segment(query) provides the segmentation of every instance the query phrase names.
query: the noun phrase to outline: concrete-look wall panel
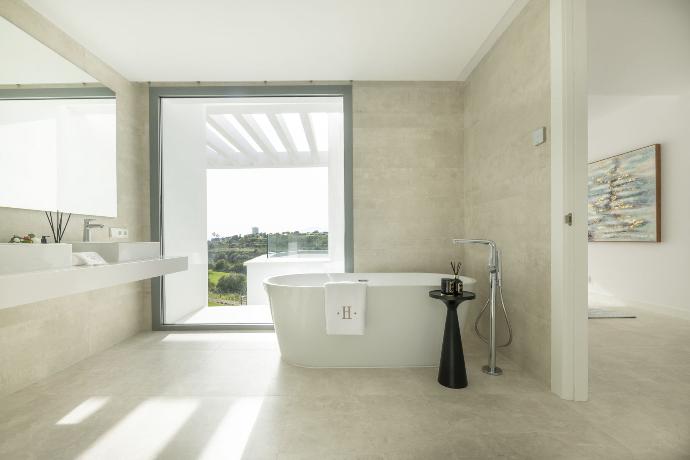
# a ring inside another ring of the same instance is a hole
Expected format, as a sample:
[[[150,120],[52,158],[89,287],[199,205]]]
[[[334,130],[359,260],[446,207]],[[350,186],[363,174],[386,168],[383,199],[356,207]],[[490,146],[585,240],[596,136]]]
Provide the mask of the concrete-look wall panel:
[[[461,83],[411,82],[356,82],[353,87],[353,181],[354,253],[355,271],[410,272],[450,272],[449,262],[460,255],[460,250],[451,245],[452,238],[461,236],[464,222],[463,205],[463,87]]]
[[[550,150],[548,142],[537,146],[532,145],[531,131],[543,126],[550,127],[549,20],[549,0],[531,0],[471,74],[466,82],[465,95],[464,171],[465,231],[467,237],[494,239],[503,253],[504,294],[514,331],[514,343],[503,352],[546,384],[550,378]],[[470,273],[486,273],[487,261],[486,248],[471,248],[466,251]],[[478,298],[486,298],[488,289],[487,277],[479,275]],[[505,339],[506,332],[503,322],[499,317],[499,343]]]
[[[138,282],[73,296],[0,310],[0,396],[11,393],[40,379],[59,371],[140,331],[150,327],[150,282]],[[111,219],[97,218],[106,228],[94,230],[94,240],[106,240],[108,226],[128,227],[131,241],[149,240],[149,224],[148,90],[146,85],[131,83],[21,1],[15,0],[0,0],[0,15],[16,25],[115,91],[117,99],[116,119],[118,216]],[[13,234],[50,234],[49,227],[43,212],[5,208],[0,208],[0,239],[7,240]],[[63,241],[80,241],[83,216],[74,215]]]

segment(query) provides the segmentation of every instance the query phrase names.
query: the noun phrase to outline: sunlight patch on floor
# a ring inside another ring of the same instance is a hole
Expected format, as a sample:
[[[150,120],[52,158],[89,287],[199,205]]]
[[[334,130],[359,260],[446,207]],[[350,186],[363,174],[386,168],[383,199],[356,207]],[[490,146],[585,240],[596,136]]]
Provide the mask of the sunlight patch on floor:
[[[91,397],[81,403],[58,421],[55,425],[75,425],[81,423],[106,405],[110,399],[109,397]]]
[[[127,451],[134,454],[134,458],[143,459],[155,458],[174,437],[200,403],[194,399],[164,398],[151,398],[140,404],[123,419],[112,428],[96,440],[94,444],[81,454],[78,458],[83,460],[90,459],[112,458],[114,452],[122,452],[123,446],[127,446]]]
[[[243,397],[234,402],[219,424],[204,450],[200,458],[206,460],[221,458],[229,460],[232,459],[241,459],[246,446],[259,414],[263,401],[263,397]]]

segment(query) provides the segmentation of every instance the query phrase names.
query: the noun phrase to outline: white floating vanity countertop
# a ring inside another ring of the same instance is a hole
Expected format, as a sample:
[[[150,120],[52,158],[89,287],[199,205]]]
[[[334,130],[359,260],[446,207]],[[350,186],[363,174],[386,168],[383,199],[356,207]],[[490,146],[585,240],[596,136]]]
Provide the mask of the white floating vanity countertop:
[[[32,271],[0,275],[0,309],[79,293],[160,276],[187,270],[188,266],[188,257],[164,257],[93,266],[78,266],[67,268]]]
[[[0,243],[0,276],[5,275],[41,270],[50,270],[63,269],[71,267],[72,246],[69,244],[39,244],[17,243]]]

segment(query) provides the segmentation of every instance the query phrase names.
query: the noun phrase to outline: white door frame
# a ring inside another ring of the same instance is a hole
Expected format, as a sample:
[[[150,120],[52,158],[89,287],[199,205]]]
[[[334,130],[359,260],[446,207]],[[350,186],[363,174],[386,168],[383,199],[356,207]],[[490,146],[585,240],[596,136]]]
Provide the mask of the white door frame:
[[[588,399],[587,263],[587,45],[586,0],[550,0],[551,116],[551,390],[564,399],[583,401]],[[572,212],[572,226],[566,223],[565,216]]]

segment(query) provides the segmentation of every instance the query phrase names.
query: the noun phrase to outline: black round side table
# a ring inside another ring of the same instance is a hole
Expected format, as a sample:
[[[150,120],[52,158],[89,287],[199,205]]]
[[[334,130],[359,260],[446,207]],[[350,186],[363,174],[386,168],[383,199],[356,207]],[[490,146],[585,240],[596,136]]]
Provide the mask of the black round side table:
[[[460,295],[453,295],[445,294],[439,290],[433,290],[428,293],[430,297],[441,300],[445,303],[447,310],[444,335],[439,368],[438,381],[441,385],[455,389],[464,388],[468,385],[457,310],[459,304],[465,301],[471,300],[475,298],[475,294],[466,290]]]

